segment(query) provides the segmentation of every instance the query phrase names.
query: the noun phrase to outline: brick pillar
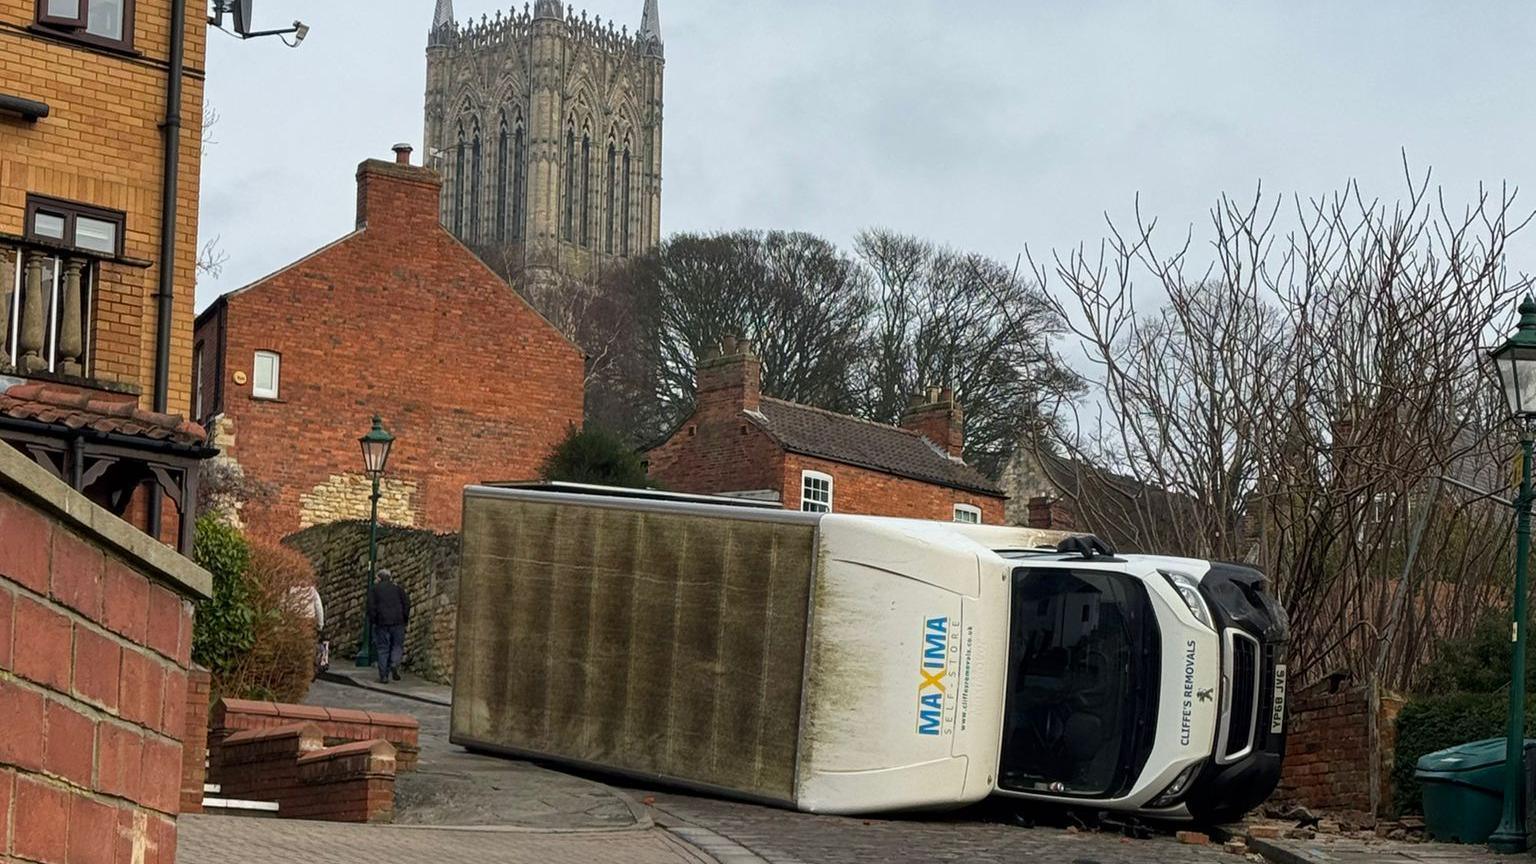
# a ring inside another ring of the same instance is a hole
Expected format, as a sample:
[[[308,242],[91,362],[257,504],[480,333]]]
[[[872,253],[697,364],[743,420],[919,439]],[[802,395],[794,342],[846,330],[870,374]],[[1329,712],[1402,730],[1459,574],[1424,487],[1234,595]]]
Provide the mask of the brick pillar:
[[[209,671],[200,667],[193,667],[188,674],[185,728],[183,743],[183,754],[181,808],[182,813],[202,813],[203,788],[206,778],[206,761],[209,719],[209,706],[211,679]]]

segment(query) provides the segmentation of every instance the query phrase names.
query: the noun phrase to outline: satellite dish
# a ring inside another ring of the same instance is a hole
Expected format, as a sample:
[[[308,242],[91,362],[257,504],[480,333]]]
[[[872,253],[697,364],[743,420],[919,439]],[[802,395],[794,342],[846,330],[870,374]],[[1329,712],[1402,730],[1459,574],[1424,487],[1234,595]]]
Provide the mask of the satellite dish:
[[[235,32],[243,37],[248,36],[252,33],[254,20],[252,10],[253,0],[230,0],[229,4],[233,15]]]

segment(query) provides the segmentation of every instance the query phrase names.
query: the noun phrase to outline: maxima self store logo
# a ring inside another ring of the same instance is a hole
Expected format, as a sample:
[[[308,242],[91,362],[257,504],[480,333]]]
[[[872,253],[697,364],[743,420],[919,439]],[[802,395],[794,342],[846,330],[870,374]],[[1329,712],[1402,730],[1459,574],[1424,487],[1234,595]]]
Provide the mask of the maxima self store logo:
[[[948,662],[950,623],[947,617],[924,618],[922,634],[922,652],[919,671],[921,676],[918,688],[917,733],[923,735],[939,735],[942,729],[947,689],[945,678],[948,672]]]

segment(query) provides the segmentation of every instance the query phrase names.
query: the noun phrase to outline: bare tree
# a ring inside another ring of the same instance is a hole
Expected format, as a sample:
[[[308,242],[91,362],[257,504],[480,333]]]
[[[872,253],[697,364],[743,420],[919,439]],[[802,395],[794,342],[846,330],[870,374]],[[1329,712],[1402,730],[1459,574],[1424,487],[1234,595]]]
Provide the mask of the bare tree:
[[[1399,205],[1364,198],[1355,184],[1325,199],[1222,198],[1211,213],[1211,261],[1194,265],[1190,235],[1168,253],[1157,250],[1155,225],[1138,214],[1130,231],[1114,227],[1094,254],[1082,247],[1030,265],[1039,280],[1061,286],[1055,299],[1089,364],[1093,396],[1084,404],[1063,404],[1058,433],[1033,445],[1062,456],[1060,484],[1089,529],[1102,523],[1147,550],[1250,561],[1270,574],[1293,619],[1292,671],[1302,680],[1341,669],[1386,687],[1405,687],[1439,640],[1463,632],[1485,606],[1504,595],[1511,554],[1504,509],[1464,490],[1504,486],[1503,445],[1509,441],[1480,357],[1491,323],[1503,319],[1516,292],[1504,272],[1504,242],[1526,223],[1512,216],[1513,195],[1482,192],[1472,206],[1454,213],[1423,176]],[[1282,213],[1295,227],[1280,231]]]
[[[855,405],[855,368],[860,358],[871,306],[867,278],[852,259],[823,239],[805,233],[740,231],[711,235],[677,234],[607,282],[609,292],[624,296],[645,336],[637,347],[643,361],[625,369],[618,390],[639,396],[642,390],[655,409],[647,433],[661,434],[692,410],[696,359],[727,335],[752,337],[762,360],[762,390],[768,395],[846,412]]]
[[[1078,390],[1077,377],[1058,360],[1051,343],[1063,330],[1062,319],[1036,284],[1020,278],[1015,269],[981,255],[955,251],[915,237],[871,229],[858,235],[854,248],[870,276],[875,301],[868,347],[860,364],[860,414],[880,422],[897,423],[911,396],[931,385],[951,387],[964,410],[966,458],[994,477],[1021,438],[1041,436],[1048,421],[1040,406]]]

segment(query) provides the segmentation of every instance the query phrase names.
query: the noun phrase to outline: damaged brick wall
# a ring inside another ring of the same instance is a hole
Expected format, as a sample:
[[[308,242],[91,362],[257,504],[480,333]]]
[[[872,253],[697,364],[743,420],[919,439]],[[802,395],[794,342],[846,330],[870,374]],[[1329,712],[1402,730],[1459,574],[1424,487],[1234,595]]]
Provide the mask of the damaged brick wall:
[[[1287,716],[1288,734],[1281,783],[1275,794],[1277,799],[1299,803],[1316,810],[1379,813],[1390,809],[1390,777],[1395,739],[1395,720],[1404,700],[1386,694],[1374,701],[1370,688],[1361,685],[1345,686],[1326,680],[1292,696]],[[1374,771],[1371,761],[1361,755],[1375,753]],[[1373,707],[1376,713],[1374,731],[1372,717]],[[1378,792],[1372,794],[1373,782]]]
[[[460,535],[380,525],[378,537],[378,565],[389,570],[410,596],[413,611],[406,638],[407,668],[430,679],[447,683],[452,679],[459,576]],[[369,527],[366,521],[346,521],[312,527],[286,537],[283,543],[301,552],[313,562],[325,612],[324,638],[331,640],[332,663],[350,662],[356,651],[365,603]]]

